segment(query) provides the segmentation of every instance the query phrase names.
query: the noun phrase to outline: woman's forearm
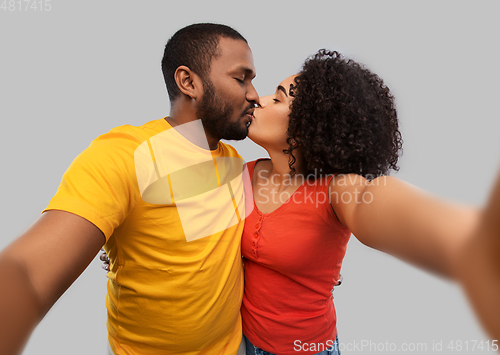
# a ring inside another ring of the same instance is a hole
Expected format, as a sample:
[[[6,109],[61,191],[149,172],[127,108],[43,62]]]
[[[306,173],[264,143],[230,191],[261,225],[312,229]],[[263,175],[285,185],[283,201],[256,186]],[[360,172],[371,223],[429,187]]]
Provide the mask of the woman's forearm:
[[[488,203],[482,214],[479,225],[461,251],[456,266],[458,278],[484,327],[492,339],[500,340],[500,174]]]

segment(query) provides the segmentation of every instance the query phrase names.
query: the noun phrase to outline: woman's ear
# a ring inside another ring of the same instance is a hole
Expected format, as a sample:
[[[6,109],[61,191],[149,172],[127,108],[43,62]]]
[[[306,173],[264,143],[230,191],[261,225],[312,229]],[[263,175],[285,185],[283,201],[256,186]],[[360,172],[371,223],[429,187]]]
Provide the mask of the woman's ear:
[[[176,70],[174,74],[174,78],[179,89],[182,93],[186,95],[195,100],[200,97],[203,91],[203,85],[200,77],[193,72],[186,66],[179,66]]]

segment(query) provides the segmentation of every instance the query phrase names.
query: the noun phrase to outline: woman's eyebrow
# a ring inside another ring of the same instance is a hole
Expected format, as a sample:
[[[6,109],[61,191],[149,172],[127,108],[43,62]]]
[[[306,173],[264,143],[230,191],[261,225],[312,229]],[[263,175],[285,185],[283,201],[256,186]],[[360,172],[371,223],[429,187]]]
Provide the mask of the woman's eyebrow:
[[[281,90],[285,95],[287,98],[288,96],[288,95],[285,89],[282,85],[278,85],[277,88],[277,90]]]

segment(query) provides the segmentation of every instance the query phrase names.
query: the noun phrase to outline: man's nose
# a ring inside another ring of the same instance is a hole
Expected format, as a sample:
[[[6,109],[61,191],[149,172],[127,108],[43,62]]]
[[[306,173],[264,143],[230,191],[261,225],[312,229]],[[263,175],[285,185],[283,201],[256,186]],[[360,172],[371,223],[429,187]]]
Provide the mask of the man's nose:
[[[248,92],[246,97],[247,99],[247,101],[255,103],[258,106],[260,106],[260,99],[258,94],[253,84],[251,84]]]

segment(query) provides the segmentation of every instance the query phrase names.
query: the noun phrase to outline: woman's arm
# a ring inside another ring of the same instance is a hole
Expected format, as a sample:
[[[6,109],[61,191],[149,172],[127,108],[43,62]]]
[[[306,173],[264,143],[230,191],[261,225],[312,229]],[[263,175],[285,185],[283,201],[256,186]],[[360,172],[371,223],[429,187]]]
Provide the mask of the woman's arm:
[[[460,252],[477,225],[480,210],[443,201],[411,185],[396,178],[383,176],[369,182],[359,175],[350,174],[335,177],[332,181],[330,187],[331,204],[339,219],[363,244],[444,276],[456,278],[455,264]]]
[[[500,174],[488,203],[482,214],[477,228],[460,252],[456,267],[460,281],[467,295],[483,325],[493,339],[500,340]]]

